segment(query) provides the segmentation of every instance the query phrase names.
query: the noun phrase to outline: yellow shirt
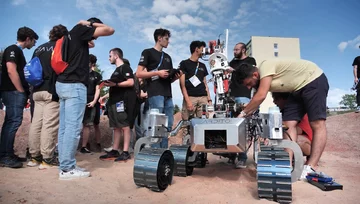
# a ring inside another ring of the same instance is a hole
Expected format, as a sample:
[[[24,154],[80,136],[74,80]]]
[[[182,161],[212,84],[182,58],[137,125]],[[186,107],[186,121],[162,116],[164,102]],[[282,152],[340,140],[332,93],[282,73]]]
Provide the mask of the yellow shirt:
[[[298,59],[270,59],[262,62],[259,68],[260,79],[261,79],[267,76],[274,75],[271,83],[270,92],[292,92],[300,90],[302,88],[320,76],[324,72],[314,63],[306,60]]]

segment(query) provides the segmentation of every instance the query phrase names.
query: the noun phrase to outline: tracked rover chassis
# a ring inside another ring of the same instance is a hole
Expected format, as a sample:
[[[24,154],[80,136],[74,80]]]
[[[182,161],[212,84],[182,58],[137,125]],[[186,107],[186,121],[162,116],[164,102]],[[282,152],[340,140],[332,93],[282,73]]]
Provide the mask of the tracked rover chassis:
[[[247,151],[251,145],[254,149],[254,158],[257,168],[258,197],[276,201],[282,203],[290,203],[292,200],[292,182],[294,182],[300,177],[302,169],[302,153],[299,146],[294,142],[282,139],[281,121],[274,122],[282,118],[277,116],[271,116],[271,114],[261,114],[256,118],[245,119],[241,118],[192,119],[191,121],[180,121],[177,127],[169,134],[175,136],[181,128],[189,128],[189,133],[186,137],[184,144],[172,145],[167,149],[153,148],[152,145],[161,141],[161,138],[169,135],[163,124],[159,124],[155,121],[166,121],[165,116],[161,114],[150,116],[153,120],[149,129],[149,136],[139,139],[135,146],[135,157],[133,175],[135,184],[140,187],[145,187],[158,192],[164,191],[172,182],[173,176],[179,176],[184,177],[189,176],[196,172],[196,168],[203,168],[206,164],[206,154],[212,153],[218,155],[225,155]],[[294,153],[294,171],[291,167],[288,154],[283,148],[290,148]],[[268,145],[258,143],[260,137],[269,139]]]

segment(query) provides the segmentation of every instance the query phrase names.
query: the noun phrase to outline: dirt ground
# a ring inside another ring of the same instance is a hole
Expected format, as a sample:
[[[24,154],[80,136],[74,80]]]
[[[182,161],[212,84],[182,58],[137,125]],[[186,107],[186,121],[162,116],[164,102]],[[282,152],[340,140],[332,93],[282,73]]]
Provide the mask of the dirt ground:
[[[125,163],[116,163],[108,161],[102,161],[98,159],[100,152],[92,155],[83,155],[78,152],[77,157],[78,165],[91,171],[92,177],[83,179],[70,181],[58,181],[58,169],[41,170],[27,167],[19,169],[0,168],[0,203],[107,203],[232,203],[270,203],[270,201],[258,199],[257,194],[256,172],[253,160],[249,160],[247,169],[239,170],[227,164],[227,159],[212,155],[209,156],[209,165],[203,169],[194,169],[193,175],[188,177],[173,177],[173,183],[164,192],[160,193],[153,192],[145,188],[137,188],[133,181],[133,159]],[[318,170],[322,171],[336,179],[336,181],[344,185],[344,190],[338,190],[325,192],[306,182],[300,181],[293,184],[293,203],[359,203],[360,197],[358,187],[360,180],[358,173],[360,166],[360,143],[358,139],[360,135],[360,114],[350,113],[329,117],[327,122],[328,138],[326,149],[321,159]],[[19,155],[24,156],[28,137],[29,119],[29,112],[25,110],[23,124],[18,132],[15,143],[15,150]],[[102,145],[107,147],[111,141],[111,135],[106,118],[104,116],[101,123],[102,133]],[[171,138],[171,143],[179,142],[181,138]],[[0,114],[0,124],[2,124],[4,113]],[[180,116],[176,114],[175,123],[179,120]]]

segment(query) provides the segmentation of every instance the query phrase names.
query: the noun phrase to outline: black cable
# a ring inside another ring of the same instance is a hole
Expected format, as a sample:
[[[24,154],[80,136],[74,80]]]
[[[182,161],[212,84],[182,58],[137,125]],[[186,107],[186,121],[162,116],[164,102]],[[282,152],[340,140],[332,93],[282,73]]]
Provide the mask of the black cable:
[[[286,130],[285,132],[290,139],[292,141],[293,141],[290,135]]]

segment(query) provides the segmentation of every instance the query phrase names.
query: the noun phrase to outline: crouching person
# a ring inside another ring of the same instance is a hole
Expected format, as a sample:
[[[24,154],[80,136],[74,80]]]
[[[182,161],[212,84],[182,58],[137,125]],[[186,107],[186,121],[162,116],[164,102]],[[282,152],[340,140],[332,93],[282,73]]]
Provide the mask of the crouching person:
[[[115,48],[110,50],[109,59],[111,64],[115,64],[116,68],[110,79],[104,82],[104,85],[110,87],[109,94],[108,107],[108,111],[109,123],[110,127],[114,129],[114,135],[113,146],[112,150],[101,156],[100,157],[101,160],[106,160],[125,161],[130,159],[130,155],[128,151],[130,143],[130,136],[131,134],[130,129],[134,122],[134,116],[127,114],[133,112],[134,105],[130,103],[136,100],[136,96],[135,92],[133,88],[134,84],[134,78],[132,69],[126,64],[124,64],[123,57],[123,51],[119,48]],[[119,148],[120,138],[123,133],[124,141],[123,150],[121,154],[118,152]]]

